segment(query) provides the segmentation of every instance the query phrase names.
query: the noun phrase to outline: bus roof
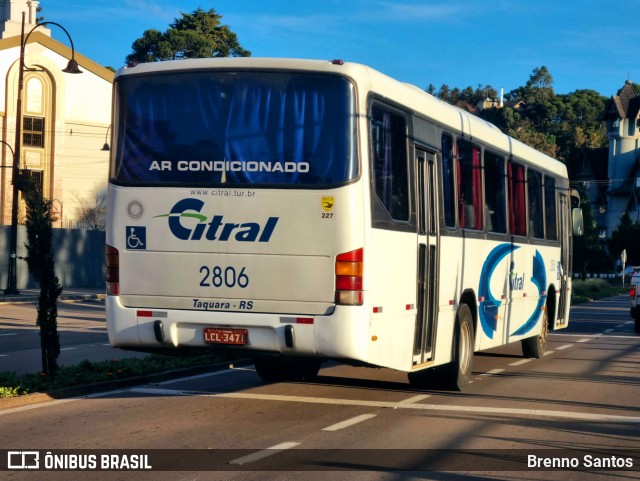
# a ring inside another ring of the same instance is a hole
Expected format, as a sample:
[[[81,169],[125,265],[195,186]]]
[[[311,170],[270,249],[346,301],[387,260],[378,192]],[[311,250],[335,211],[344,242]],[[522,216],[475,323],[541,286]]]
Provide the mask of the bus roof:
[[[433,96],[416,86],[398,81],[372,68],[360,64],[335,60],[316,60],[281,58],[238,57],[224,57],[144,63],[131,67],[123,67],[116,72],[114,83],[122,76],[150,73],[195,70],[222,69],[279,70],[330,73],[336,74],[354,79],[365,96],[370,92],[374,92],[392,101],[409,107],[416,115],[436,123],[455,133],[471,140],[478,139],[484,144],[510,157],[523,160],[562,177],[567,177],[567,169],[563,163],[544,154],[505,134],[494,125],[464,110],[446,103]]]

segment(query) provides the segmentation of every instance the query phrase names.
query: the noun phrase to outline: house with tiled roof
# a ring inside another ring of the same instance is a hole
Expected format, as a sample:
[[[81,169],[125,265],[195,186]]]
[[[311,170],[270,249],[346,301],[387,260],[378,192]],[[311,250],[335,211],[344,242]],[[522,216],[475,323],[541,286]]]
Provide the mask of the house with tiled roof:
[[[0,157],[2,168],[0,172],[0,225],[10,225],[12,208],[12,168],[16,143],[16,126],[21,117],[19,168],[28,170],[47,198],[54,201],[53,205],[56,215],[55,227],[82,228],[81,213],[83,207],[91,207],[107,188],[108,152],[101,150],[105,143],[110,124],[113,72],[99,65],[81,54],[82,45],[74,45],[79,49],[73,52],[64,30],[53,24],[38,25],[37,12],[39,2],[31,0],[0,0]],[[20,57],[24,11],[24,79],[22,92],[21,115],[18,115]],[[82,74],[78,75],[63,72],[72,56],[72,52]],[[19,198],[18,223],[24,223],[24,201]]]
[[[621,216],[628,211],[634,221],[640,219],[640,92],[636,92],[631,81],[627,80],[618,95],[612,96],[605,106],[603,118],[607,125],[609,142],[608,167],[608,182],[606,216],[606,233],[609,237],[612,231],[618,228]]]

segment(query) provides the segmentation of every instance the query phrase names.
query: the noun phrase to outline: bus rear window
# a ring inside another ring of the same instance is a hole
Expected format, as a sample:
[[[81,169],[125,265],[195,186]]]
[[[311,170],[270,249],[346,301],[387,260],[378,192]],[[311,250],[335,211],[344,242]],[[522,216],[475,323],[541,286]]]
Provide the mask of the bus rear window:
[[[346,79],[327,75],[256,72],[208,72],[199,72],[122,76],[116,84],[116,105],[115,148],[110,171],[111,180],[118,184],[181,185],[323,186],[340,184],[358,177],[355,134],[355,120],[353,86]]]

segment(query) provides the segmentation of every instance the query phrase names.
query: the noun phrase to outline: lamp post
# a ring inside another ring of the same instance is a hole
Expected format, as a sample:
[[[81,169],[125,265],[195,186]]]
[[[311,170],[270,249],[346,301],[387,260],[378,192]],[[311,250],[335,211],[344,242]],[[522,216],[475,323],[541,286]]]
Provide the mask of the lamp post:
[[[21,153],[22,129],[22,96],[24,81],[25,62],[24,61],[26,44],[31,33],[39,27],[47,25],[54,25],[59,27],[66,33],[71,45],[71,57],[66,68],[61,71],[76,74],[82,73],[78,67],[78,63],[75,59],[75,52],[73,42],[67,30],[61,25],[55,22],[45,22],[35,25],[28,33],[25,38],[25,12],[22,12],[22,21],[19,65],[16,116],[16,124],[15,149],[13,153],[12,180],[13,187],[10,237],[8,278],[7,287],[4,292],[7,295],[15,295],[19,294],[17,287],[17,255],[16,257],[17,247],[18,211],[19,190],[16,187],[16,181],[19,173]]]

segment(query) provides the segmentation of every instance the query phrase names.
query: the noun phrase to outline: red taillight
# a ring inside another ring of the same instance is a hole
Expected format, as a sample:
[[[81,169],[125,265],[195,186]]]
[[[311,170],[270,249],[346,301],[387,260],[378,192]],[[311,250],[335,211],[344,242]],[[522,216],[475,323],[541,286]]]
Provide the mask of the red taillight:
[[[362,290],[362,277],[340,276],[336,276],[336,290]]]
[[[636,297],[637,287],[636,285],[632,285],[631,289],[630,290],[630,297],[634,298]]]
[[[363,247],[356,250],[341,254],[336,257],[335,269],[336,279],[336,285],[335,302],[340,305],[363,305],[363,258]]]
[[[106,244],[106,285],[107,295],[119,295],[119,254],[118,250]]]

